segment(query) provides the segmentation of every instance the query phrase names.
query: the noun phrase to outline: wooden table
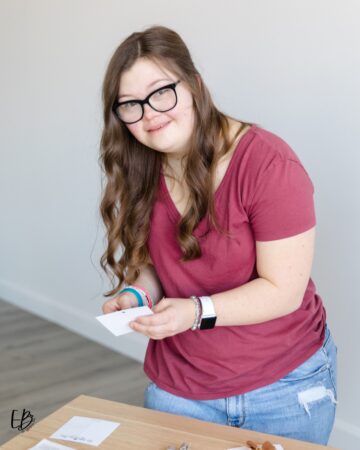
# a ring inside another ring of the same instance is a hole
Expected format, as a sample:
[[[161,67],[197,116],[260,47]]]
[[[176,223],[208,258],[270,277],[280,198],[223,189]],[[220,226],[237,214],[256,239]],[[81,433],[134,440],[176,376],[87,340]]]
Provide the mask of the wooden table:
[[[273,443],[282,444],[285,450],[311,450],[330,449],[327,447],[285,438],[207,422],[120,403],[84,395],[80,395],[70,402],[34,425],[27,431],[21,433],[1,446],[2,450],[26,450],[35,445],[42,439],[47,438],[59,428],[73,416],[78,415],[119,422],[120,426],[97,447],[58,439],[48,439],[57,443],[69,446],[74,449],[83,450],[97,448],[103,450],[165,450],[172,444],[179,448],[181,443],[185,441],[191,444],[191,450],[223,450],[244,445],[248,439],[261,443],[268,439]]]

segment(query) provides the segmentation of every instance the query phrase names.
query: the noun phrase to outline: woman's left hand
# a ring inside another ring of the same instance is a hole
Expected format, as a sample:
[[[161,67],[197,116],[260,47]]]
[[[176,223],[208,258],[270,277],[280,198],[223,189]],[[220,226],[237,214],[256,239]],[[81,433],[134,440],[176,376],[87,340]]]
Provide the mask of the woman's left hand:
[[[145,335],[152,339],[162,339],[166,337],[172,336],[190,329],[194,323],[195,317],[195,305],[192,299],[188,298],[164,298],[157,303],[153,309],[154,314],[146,316],[139,317],[134,321],[132,321],[129,325],[132,329]]]

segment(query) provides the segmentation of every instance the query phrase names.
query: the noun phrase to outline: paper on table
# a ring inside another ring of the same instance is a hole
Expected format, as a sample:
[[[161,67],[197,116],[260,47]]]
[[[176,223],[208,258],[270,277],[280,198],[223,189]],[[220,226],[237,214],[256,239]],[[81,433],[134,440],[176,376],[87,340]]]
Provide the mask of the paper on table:
[[[73,450],[70,447],[55,443],[50,441],[46,439],[43,439],[34,446],[28,449],[29,450]]]
[[[102,315],[96,317],[97,320],[116,336],[128,333],[134,331],[130,328],[128,324],[132,321],[139,317],[153,314],[152,310],[147,306],[143,306],[141,307],[137,307],[126,309],[119,311]]]
[[[247,447],[241,446],[243,447],[230,448],[226,450],[249,450],[249,447]]]
[[[49,437],[56,439],[68,440],[94,446],[100,445],[120,424],[115,422],[93,418],[78,416],[74,416],[54,433]]]

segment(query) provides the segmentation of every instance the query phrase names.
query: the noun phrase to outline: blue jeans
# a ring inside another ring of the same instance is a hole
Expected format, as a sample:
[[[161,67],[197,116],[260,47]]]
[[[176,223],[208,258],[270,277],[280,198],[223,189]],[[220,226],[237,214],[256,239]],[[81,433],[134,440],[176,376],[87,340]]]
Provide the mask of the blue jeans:
[[[160,388],[151,381],[145,390],[144,407],[179,415],[186,416],[215,423],[247,429],[325,445],[327,444],[334,423],[337,399],[336,380],[336,372],[337,348],[332,338],[330,331],[327,326],[323,346],[307,360],[295,369],[279,380],[271,384],[240,395],[212,400],[193,400],[174,395]]]

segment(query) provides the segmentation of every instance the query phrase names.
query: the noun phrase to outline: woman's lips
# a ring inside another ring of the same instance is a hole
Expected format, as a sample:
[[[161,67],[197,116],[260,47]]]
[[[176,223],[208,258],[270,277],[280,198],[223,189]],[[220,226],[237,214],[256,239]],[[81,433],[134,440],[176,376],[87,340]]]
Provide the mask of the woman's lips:
[[[149,130],[150,133],[156,133],[162,130],[167,127],[167,126],[170,122],[170,121],[166,123],[159,128],[153,130]]]

